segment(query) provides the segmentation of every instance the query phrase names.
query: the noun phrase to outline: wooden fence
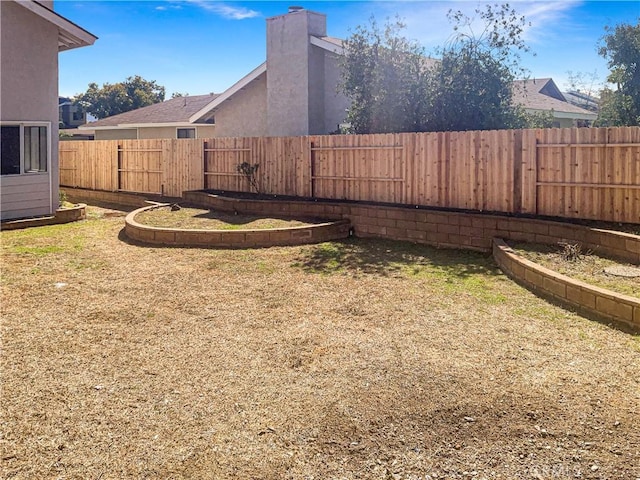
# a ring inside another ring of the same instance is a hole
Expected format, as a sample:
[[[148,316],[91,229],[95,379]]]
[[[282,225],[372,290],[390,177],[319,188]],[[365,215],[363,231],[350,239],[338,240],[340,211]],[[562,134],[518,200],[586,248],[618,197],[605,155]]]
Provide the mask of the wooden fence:
[[[323,136],[137,140],[60,142],[61,185],[101,190],[149,193],[180,197],[184,191],[206,188],[229,191],[251,191],[247,179],[236,170],[239,163],[258,164],[257,179],[263,193],[318,198],[357,200],[485,211],[532,214],[622,222],[640,223],[640,127],[620,127],[616,128],[589,128]]]

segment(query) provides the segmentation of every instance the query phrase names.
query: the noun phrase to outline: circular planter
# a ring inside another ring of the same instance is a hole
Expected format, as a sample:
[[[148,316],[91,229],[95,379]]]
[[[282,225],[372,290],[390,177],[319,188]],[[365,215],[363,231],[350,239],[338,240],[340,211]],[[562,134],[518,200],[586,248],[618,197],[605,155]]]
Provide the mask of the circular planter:
[[[169,206],[169,204],[157,204],[138,209],[128,214],[125,219],[125,234],[131,239],[142,243],[165,246],[194,247],[251,248],[317,243],[345,238],[350,235],[350,222],[346,220],[330,221],[307,226],[283,228],[265,229],[222,230],[208,229],[186,229],[154,227],[137,222],[135,218],[139,213],[158,208]]]

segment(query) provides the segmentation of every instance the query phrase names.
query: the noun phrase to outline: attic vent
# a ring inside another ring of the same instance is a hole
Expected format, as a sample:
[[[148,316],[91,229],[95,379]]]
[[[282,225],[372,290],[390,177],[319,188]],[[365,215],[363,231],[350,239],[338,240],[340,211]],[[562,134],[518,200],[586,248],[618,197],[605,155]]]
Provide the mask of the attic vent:
[[[305,9],[301,6],[290,6],[288,9],[288,13],[294,13],[300,11]]]

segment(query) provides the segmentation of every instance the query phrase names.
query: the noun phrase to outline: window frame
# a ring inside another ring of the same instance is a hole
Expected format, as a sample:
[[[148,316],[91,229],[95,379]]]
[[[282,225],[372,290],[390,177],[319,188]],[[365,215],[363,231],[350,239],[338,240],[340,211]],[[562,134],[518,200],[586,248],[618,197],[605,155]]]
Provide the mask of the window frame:
[[[176,139],[196,139],[198,138],[197,133],[197,128],[193,127],[176,127]],[[181,130],[193,130],[195,136],[191,137],[179,137],[177,133]]]
[[[14,177],[28,175],[28,176],[37,175],[49,175],[52,167],[52,137],[51,139],[52,131],[51,122],[41,121],[0,121],[0,127],[19,127],[20,161],[20,173],[13,173],[1,174],[2,177]],[[25,167],[25,128],[29,127],[42,127],[46,128],[46,170],[42,171],[27,171]]]

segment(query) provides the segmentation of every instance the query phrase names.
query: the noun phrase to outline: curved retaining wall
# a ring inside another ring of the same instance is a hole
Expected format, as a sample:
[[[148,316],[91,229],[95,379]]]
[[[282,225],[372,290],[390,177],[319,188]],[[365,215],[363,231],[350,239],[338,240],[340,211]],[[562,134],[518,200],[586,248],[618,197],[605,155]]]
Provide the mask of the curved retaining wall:
[[[495,238],[493,242],[493,257],[502,270],[513,279],[540,295],[555,300],[561,304],[573,307],[588,316],[592,316],[608,322],[625,325],[636,331],[640,331],[640,299],[597,287],[571,278],[541,266],[518,255],[501,239]]]
[[[128,214],[125,219],[125,233],[129,238],[144,243],[168,246],[188,246],[237,248],[294,245],[316,243],[346,238],[350,233],[350,224],[348,220],[340,220],[316,224],[309,226],[293,227],[278,229],[217,230],[163,228],[147,226],[136,221],[135,216],[141,212],[169,205],[153,205],[138,209]]]
[[[86,204],[78,204],[73,207],[57,209],[54,216],[25,219],[5,221],[0,224],[0,230],[11,230],[27,228],[41,226],[68,223],[85,219],[86,217]]]
[[[229,198],[198,191],[184,193],[186,202],[217,210],[260,215],[268,213],[296,216],[305,216],[335,219],[348,219],[354,228],[354,234],[359,237],[379,237],[428,244],[438,247],[471,249],[490,252],[493,238],[497,237],[512,240],[551,244],[561,242],[578,243],[586,250],[605,256],[640,265],[640,236],[593,228],[580,225],[536,219],[449,211],[439,211],[401,207],[332,202],[265,200],[256,200]]]
[[[640,236],[605,230],[567,223],[529,218],[450,211],[440,211],[414,208],[334,202],[263,200],[254,200],[223,197],[202,191],[184,192],[183,202],[223,211],[262,215],[267,214],[316,217],[336,220],[345,219],[350,221],[356,236],[386,238],[428,244],[438,247],[471,249],[490,252],[492,248],[492,239],[496,237],[510,240],[552,244],[560,242],[576,243],[596,254],[640,265]],[[156,197],[143,195],[65,188],[66,195],[74,201],[96,201],[142,205],[144,201]],[[171,199],[173,203],[182,201]]]

